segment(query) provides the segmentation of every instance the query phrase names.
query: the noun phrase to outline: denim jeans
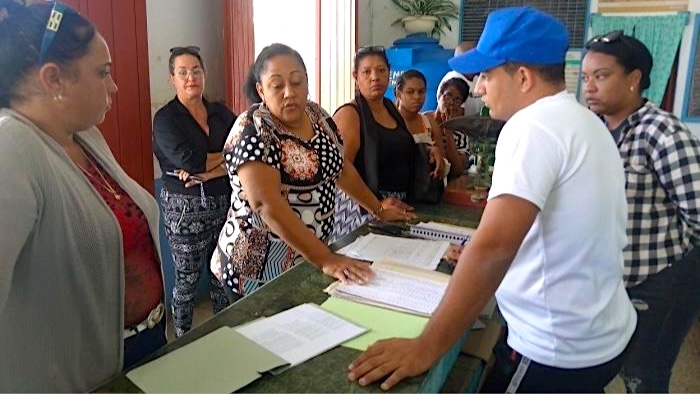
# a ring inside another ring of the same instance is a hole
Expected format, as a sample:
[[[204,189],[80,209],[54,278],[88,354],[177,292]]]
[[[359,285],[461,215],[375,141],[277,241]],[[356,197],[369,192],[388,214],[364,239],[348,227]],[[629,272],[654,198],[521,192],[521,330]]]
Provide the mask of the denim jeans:
[[[644,282],[627,289],[629,296],[638,312],[638,322],[637,331],[620,375],[624,381],[628,393],[655,392],[668,392],[672,368],[685,337],[700,314],[700,247],[696,247],[683,258],[664,270],[647,278]]]

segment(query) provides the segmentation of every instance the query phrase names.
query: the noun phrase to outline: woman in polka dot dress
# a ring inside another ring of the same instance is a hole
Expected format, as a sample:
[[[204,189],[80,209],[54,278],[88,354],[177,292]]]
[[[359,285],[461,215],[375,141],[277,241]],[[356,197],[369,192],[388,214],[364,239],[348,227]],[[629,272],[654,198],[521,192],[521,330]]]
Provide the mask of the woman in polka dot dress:
[[[380,202],[362,181],[352,165],[343,161],[342,142],[329,115],[315,103],[308,101],[308,82],[305,65],[298,52],[284,44],[274,44],[263,49],[251,69],[246,86],[246,91],[253,105],[236,120],[224,147],[224,155],[233,191],[231,207],[211,263],[211,269],[226,287],[232,300],[247,295],[304,259],[319,267],[326,274],[343,281],[365,282],[372,276],[369,266],[356,260],[330,252],[327,242],[333,228],[336,186],[340,187],[366,209],[383,220],[404,220],[413,215],[396,208],[383,209]]]

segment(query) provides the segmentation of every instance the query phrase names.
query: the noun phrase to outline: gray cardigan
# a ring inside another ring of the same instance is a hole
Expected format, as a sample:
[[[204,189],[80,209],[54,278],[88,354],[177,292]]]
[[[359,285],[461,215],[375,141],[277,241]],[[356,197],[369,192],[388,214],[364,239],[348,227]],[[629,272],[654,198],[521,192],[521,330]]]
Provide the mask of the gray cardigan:
[[[0,392],[11,391],[53,392],[62,391],[87,391],[121,370],[123,359],[124,269],[121,231],[116,217],[79,169],[56,142],[27,119],[12,110],[4,109],[0,111]],[[156,248],[158,248],[158,207],[152,196],[127,175],[116,161],[97,127],[77,134],[76,138],[141,208],[148,220]]]

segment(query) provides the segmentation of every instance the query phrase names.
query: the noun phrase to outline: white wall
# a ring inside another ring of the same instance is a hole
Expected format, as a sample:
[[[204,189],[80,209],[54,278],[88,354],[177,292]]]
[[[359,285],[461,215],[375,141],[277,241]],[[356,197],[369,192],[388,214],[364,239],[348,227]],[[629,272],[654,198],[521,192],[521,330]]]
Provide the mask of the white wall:
[[[689,18],[689,22],[684,31],[680,46],[679,60],[677,80],[674,104],[674,114],[680,118],[685,100],[685,92],[688,76],[688,72],[689,60],[691,49],[693,33],[693,25],[696,13],[700,12],[700,0],[689,0],[689,10],[691,14]],[[700,136],[700,123],[685,123],[697,136]],[[598,0],[591,0],[591,13],[598,12]],[[613,14],[616,15],[626,15],[624,14]],[[643,15],[641,14],[630,14],[633,15]],[[642,14],[646,16],[651,14]]]
[[[316,24],[317,4],[315,0],[253,0],[255,52],[256,57],[264,47],[274,43],[281,43],[291,47],[299,52],[304,61],[309,79],[310,99],[318,102],[317,91],[317,78],[316,71],[317,55]],[[308,22],[299,24],[294,21],[306,20]]]
[[[223,25],[224,4],[222,0],[146,0],[147,19],[151,108],[151,117],[160,108],[175,96],[175,91],[169,81],[169,71],[168,67],[169,49],[176,46],[185,46],[192,45],[199,46],[207,71],[205,95],[210,101],[225,101]],[[158,162],[153,156],[155,179],[162,177]]]
[[[169,49],[176,46],[195,45],[201,47],[201,53],[207,69],[206,89],[205,94],[210,101],[225,100],[223,25],[224,4],[222,0],[147,0],[147,21],[152,114],[174,97],[175,92],[168,80],[169,73],[168,69]]]
[[[359,32],[358,41],[359,46],[372,45],[382,45],[386,47],[390,47],[395,40],[406,36],[405,32],[400,24],[392,26],[391,24],[399,17],[405,16],[405,14],[389,0],[358,0],[358,28]],[[452,31],[446,30],[447,35],[442,35],[440,41],[441,45],[446,48],[453,48],[459,43],[459,29],[460,27],[459,18],[450,20]],[[461,0],[452,0],[457,6],[461,10]]]

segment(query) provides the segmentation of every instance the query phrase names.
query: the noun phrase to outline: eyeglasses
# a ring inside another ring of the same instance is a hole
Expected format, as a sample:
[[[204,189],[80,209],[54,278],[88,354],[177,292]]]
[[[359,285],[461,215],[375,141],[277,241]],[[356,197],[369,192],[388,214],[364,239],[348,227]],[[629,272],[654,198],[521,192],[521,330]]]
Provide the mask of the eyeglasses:
[[[42,39],[39,55],[39,64],[43,64],[48,51],[59,29],[65,13],[70,11],[74,12],[72,9],[56,1],[54,1]]]
[[[175,72],[175,74],[179,79],[183,80],[187,80],[190,75],[191,75],[193,79],[199,79],[203,77],[205,72],[201,69],[196,69],[190,70],[184,69],[180,69]]]
[[[173,55],[177,56],[183,54],[187,53],[188,54],[199,54],[200,50],[200,47],[196,46],[178,46],[176,47],[170,48],[169,52]]]
[[[377,46],[365,46],[360,48],[356,50],[356,55],[359,55],[367,53],[385,53],[386,50],[384,46],[379,45]]]
[[[589,49],[592,45],[600,42],[605,43],[610,43],[619,40],[623,37],[624,33],[622,30],[616,30],[603,35],[599,35],[595,36],[588,41],[585,45],[585,49]]]

